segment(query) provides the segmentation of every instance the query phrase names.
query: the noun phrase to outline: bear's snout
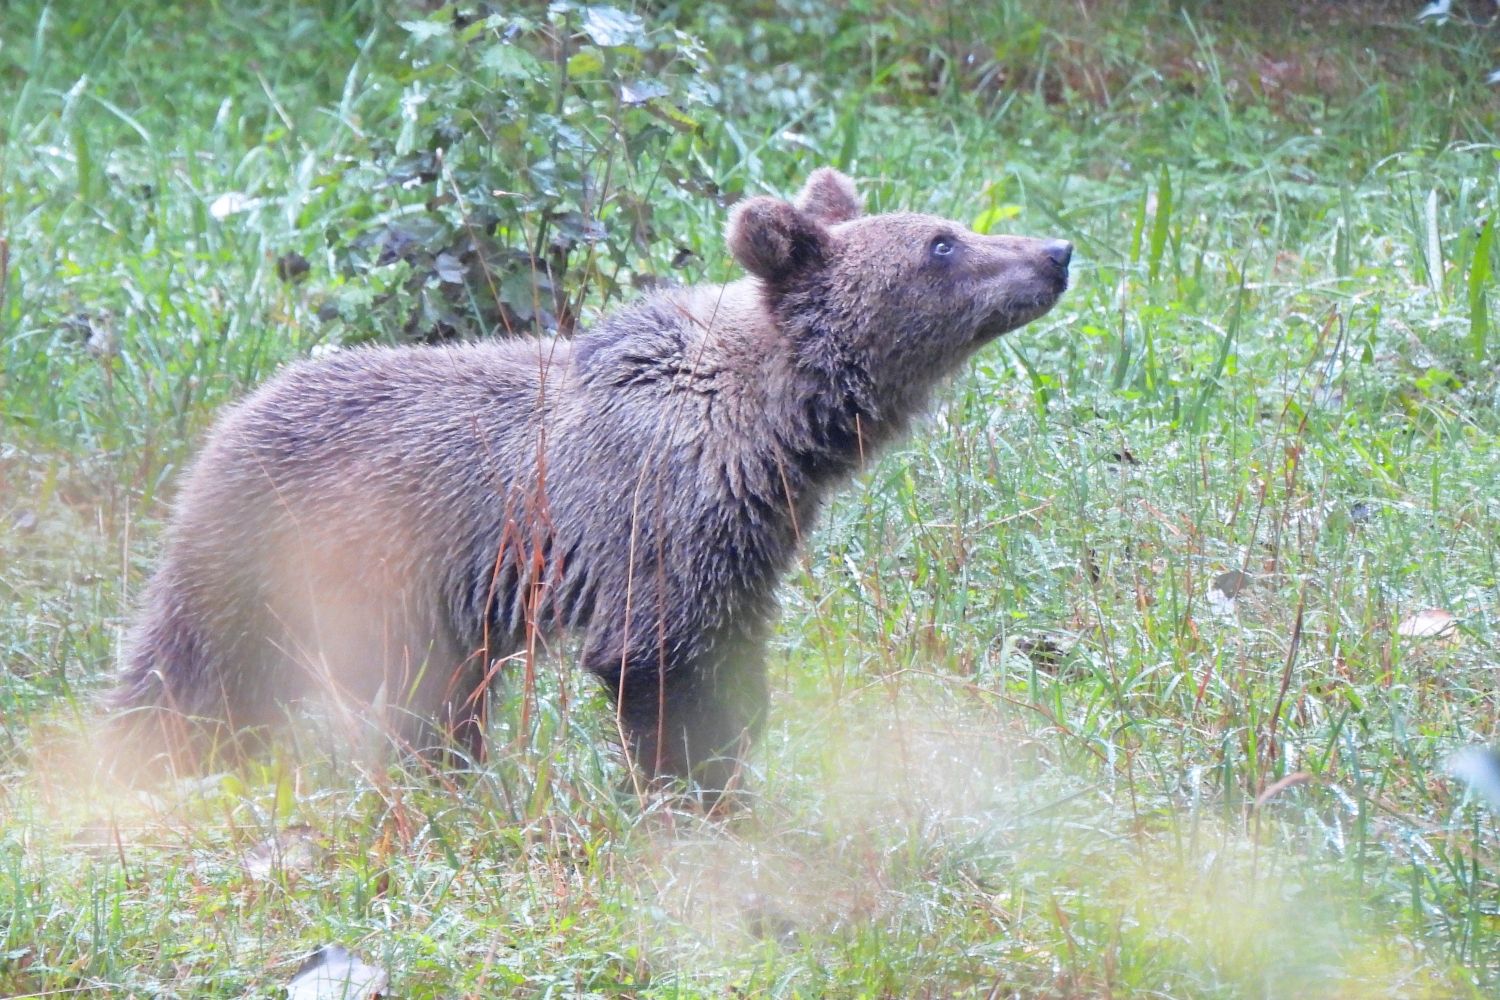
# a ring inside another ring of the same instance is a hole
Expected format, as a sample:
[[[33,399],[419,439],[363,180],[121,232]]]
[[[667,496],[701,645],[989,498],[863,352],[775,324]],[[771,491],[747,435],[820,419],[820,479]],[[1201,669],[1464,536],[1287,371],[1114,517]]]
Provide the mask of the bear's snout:
[[[1070,262],[1073,248],[1071,243],[1065,240],[1050,240],[1044,245],[1043,252],[1060,270],[1067,271]]]
[[[1038,275],[1045,282],[1049,284],[1054,299],[1068,289],[1070,276],[1069,270],[1073,249],[1071,242],[1059,239],[1036,240],[1039,245],[1040,259],[1034,258]]]

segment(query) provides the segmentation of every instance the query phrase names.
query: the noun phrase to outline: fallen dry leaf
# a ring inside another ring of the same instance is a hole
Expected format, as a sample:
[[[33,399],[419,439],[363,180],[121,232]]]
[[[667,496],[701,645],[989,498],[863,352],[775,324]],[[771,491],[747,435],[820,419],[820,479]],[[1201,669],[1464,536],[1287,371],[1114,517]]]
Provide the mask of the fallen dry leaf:
[[[1247,574],[1237,570],[1232,570],[1219,574],[1212,582],[1206,595],[1209,608],[1220,616],[1234,616],[1236,609],[1236,598],[1250,585],[1251,579]]]
[[[1251,583],[1251,577],[1246,573],[1236,570],[1230,570],[1218,575],[1211,584],[1212,589],[1221,593],[1226,598],[1233,600]]]

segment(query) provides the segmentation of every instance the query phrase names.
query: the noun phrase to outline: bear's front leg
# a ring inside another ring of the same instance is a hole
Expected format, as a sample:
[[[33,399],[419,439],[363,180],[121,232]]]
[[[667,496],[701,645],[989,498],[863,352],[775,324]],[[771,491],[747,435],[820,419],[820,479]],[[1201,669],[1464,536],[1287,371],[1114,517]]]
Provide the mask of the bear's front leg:
[[[724,794],[744,784],[741,773],[744,755],[764,725],[769,702],[765,665],[759,647],[740,645],[720,656],[686,664],[661,663],[659,658],[638,658],[606,680],[613,692],[629,761],[648,779],[687,779],[694,785],[706,805],[712,808]]]

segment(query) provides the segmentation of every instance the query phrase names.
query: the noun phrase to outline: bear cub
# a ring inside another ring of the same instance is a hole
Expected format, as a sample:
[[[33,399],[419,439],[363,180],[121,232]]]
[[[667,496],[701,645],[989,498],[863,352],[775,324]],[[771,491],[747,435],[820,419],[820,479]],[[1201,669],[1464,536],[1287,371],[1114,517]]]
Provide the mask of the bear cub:
[[[220,417],[181,484],[162,555],[126,644],[124,672],[112,700],[127,731],[170,765],[199,765],[224,736],[281,721],[287,705],[313,696],[347,699],[377,713],[412,750],[457,745],[480,757],[489,683],[564,631],[581,637],[581,664],[609,689],[627,757],[646,779],[690,778],[710,799],[730,787],[768,709],[763,647],[776,610],[775,589],[827,496],[923,409],[933,388],[987,342],[1044,314],[1066,289],[1071,248],[1067,241],[980,235],[955,222],[911,212],[865,216],[851,180],[827,167],[814,172],[794,202],[756,196],[737,204],[727,220],[727,247],[749,276],[726,285],[662,290],[617,311],[575,339],[509,339],[442,347],[359,348],[292,365]]]

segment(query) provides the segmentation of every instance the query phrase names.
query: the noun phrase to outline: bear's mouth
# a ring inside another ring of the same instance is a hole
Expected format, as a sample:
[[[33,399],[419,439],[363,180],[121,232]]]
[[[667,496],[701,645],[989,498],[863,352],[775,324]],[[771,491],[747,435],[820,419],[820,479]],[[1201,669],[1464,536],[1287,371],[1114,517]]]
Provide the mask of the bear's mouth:
[[[984,344],[1006,333],[1011,332],[1039,318],[1048,312],[1058,301],[1067,284],[1064,276],[1055,290],[1020,299],[1013,298],[1004,303],[980,323],[975,336],[976,343]]]

